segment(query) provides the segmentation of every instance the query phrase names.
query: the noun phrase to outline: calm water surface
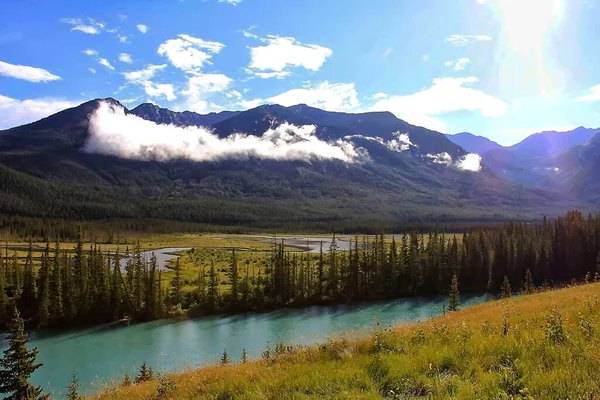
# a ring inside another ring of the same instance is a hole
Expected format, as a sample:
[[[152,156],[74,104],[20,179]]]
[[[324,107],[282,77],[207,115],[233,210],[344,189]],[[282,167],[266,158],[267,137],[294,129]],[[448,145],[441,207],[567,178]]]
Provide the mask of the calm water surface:
[[[126,372],[132,377],[141,363],[145,361],[157,371],[172,371],[218,361],[222,351],[226,348],[232,360],[238,360],[244,347],[252,358],[258,358],[269,342],[272,346],[281,341],[290,344],[316,344],[341,331],[351,332],[351,336],[369,335],[378,320],[383,325],[421,321],[441,314],[448,297],[427,297],[345,306],[315,307],[279,311],[261,314],[248,314],[233,316],[218,316],[177,322],[169,321],[159,321],[123,327],[101,328],[57,334],[31,333],[32,340],[31,345],[39,348],[38,360],[46,364],[31,377],[34,383],[53,393],[53,398],[62,398],[72,375],[76,373],[86,394],[93,394],[113,379],[120,380]],[[489,300],[487,295],[463,297],[462,306],[474,305]],[[0,349],[5,349],[6,341],[0,343]]]

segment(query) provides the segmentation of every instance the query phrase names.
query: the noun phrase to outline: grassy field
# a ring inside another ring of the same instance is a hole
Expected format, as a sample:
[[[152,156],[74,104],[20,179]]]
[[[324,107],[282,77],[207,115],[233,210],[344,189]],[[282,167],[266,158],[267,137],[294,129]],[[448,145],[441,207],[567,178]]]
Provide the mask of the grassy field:
[[[421,324],[376,330],[371,338],[359,341],[336,339],[315,347],[290,349],[283,347],[264,355],[263,359],[242,364],[210,367],[159,378],[152,381],[108,390],[94,397],[98,399],[307,399],[312,398],[335,399],[418,399],[599,399],[600,392],[600,284],[596,283],[506,299],[466,309]],[[240,355],[229,355],[237,361]]]

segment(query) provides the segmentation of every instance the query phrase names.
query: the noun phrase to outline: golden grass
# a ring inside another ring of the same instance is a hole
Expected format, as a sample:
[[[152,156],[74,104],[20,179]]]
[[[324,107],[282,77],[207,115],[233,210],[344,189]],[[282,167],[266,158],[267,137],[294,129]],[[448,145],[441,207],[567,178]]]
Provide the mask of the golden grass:
[[[214,366],[172,375],[162,379],[127,387],[110,389],[92,398],[97,399],[147,399],[158,398],[181,399],[378,399],[382,398],[407,399],[418,398],[441,399],[599,399],[600,392],[600,284],[596,283],[512,298],[480,305],[418,324],[379,330],[370,338],[357,341],[333,340],[316,347],[301,348],[242,365]],[[162,398],[158,394],[160,388],[165,389]]]

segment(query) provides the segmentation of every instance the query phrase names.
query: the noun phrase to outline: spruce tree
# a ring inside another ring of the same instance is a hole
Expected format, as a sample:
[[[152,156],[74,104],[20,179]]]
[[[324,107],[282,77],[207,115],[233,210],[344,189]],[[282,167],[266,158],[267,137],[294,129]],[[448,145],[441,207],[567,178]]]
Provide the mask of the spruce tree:
[[[131,380],[128,373],[125,373],[125,375],[122,382],[122,386],[126,387],[131,385]]]
[[[208,305],[211,311],[216,311],[219,301],[219,286],[218,275],[215,269],[214,263],[215,262],[211,261],[211,266],[209,274],[209,284],[207,298]]]
[[[504,279],[501,289],[501,298],[507,298],[511,297],[512,294],[511,287],[509,280],[507,276],[505,276]]]
[[[228,354],[226,348],[222,354],[220,361],[221,365],[226,365],[230,362]]]
[[[524,287],[523,289],[526,294],[530,294],[534,292],[535,288],[535,287],[530,269],[527,269],[526,272]]]
[[[75,373],[74,373],[71,381],[68,388],[67,400],[81,400],[82,398],[83,397],[79,395],[79,390],[80,386],[79,382]]]
[[[39,327],[46,327],[50,318],[50,287],[49,283],[50,275],[50,255],[49,257],[50,249],[50,245],[48,241],[47,243],[41,259],[41,266],[39,272],[39,279],[38,283],[39,291],[39,304],[38,311]]]
[[[152,368],[148,367],[146,361],[144,361],[141,366],[137,376],[136,375],[135,381],[136,385],[137,383],[146,382],[152,380],[154,374]]]
[[[8,297],[6,293],[6,285],[5,272],[6,268],[3,264],[0,268],[0,328],[1,330],[6,320],[8,307]]]
[[[234,306],[237,305],[239,298],[239,283],[238,262],[237,257],[234,249],[232,249],[231,261],[230,266],[228,273],[230,283],[231,291],[231,301]]]
[[[452,278],[449,294],[449,300],[448,311],[455,312],[453,311],[458,311],[459,307],[460,298],[458,278],[455,272]]]
[[[171,282],[171,297],[173,305],[181,304],[181,292],[182,288],[181,273],[180,259],[181,258],[177,257],[174,268],[174,272],[175,274]]]
[[[36,358],[38,354],[37,348],[28,351],[27,345],[29,338],[24,329],[24,321],[21,317],[17,309],[15,307],[12,319],[9,324],[8,328],[9,336],[9,347],[4,351],[4,355],[0,362],[0,394],[6,395],[5,400],[28,400],[47,399],[48,397],[42,394],[42,388],[33,386],[29,381],[30,376],[39,368],[44,364],[36,363]]]
[[[241,363],[243,364],[247,363],[247,353],[245,347],[242,351],[241,359]]]
[[[24,313],[27,319],[32,317],[37,310],[37,296],[36,281],[34,272],[32,252],[32,244],[30,240],[26,258],[24,271],[23,274],[23,286],[20,301],[20,308]]]
[[[58,241],[56,241],[49,281],[50,306],[49,312],[51,321],[55,322],[63,317],[63,293],[60,262],[60,249]]]

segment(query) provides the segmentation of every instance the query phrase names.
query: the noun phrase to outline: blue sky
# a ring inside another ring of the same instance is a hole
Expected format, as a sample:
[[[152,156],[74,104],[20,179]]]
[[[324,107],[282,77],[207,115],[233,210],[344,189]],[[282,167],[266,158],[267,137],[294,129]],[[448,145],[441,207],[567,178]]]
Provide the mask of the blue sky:
[[[266,102],[287,105],[303,103],[334,111],[359,112],[384,109],[411,123],[448,133],[467,131],[485,136],[504,144],[512,144],[537,131],[600,125],[600,54],[596,51],[600,33],[595,16],[600,15],[600,2],[588,0],[342,0],[315,0],[293,1],[269,0],[170,0],[137,2],[127,1],[3,1],[0,17],[0,129],[31,121],[93,98],[113,96],[129,107],[148,101],[176,110],[188,109],[202,113],[227,109],[247,109]]]

